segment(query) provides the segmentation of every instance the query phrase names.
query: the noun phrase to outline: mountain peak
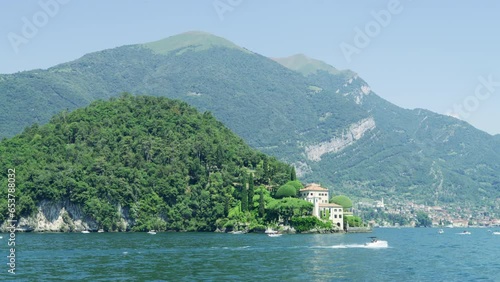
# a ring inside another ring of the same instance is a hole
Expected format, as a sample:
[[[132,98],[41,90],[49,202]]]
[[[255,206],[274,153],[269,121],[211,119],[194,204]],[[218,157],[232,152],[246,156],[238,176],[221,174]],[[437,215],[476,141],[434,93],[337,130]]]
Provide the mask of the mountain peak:
[[[144,44],[143,46],[152,50],[153,52],[161,54],[167,54],[175,50],[189,48],[195,51],[200,51],[208,49],[215,47],[222,47],[229,48],[238,49],[242,51],[249,52],[228,40],[223,38],[206,32],[200,31],[191,31],[179,34],[160,40]]]
[[[337,75],[343,73],[349,74],[351,76],[356,74],[351,71],[341,71],[330,65],[322,61],[311,58],[303,54],[296,54],[288,57],[278,58],[270,58],[273,60],[290,69],[301,73],[306,76],[315,73],[320,70],[326,71],[334,75]]]

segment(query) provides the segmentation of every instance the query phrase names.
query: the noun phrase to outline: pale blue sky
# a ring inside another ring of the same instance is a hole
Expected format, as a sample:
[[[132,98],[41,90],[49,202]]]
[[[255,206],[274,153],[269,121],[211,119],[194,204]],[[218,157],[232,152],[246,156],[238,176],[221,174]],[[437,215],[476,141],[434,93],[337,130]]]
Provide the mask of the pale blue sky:
[[[498,30],[500,23],[500,3],[493,1],[422,1],[400,0],[363,1],[291,0],[274,1],[256,0],[188,0],[170,1],[152,0],[140,1],[54,0],[16,1],[0,0],[0,73],[10,73],[37,68],[45,68],[78,58],[87,53],[123,45],[149,42],[190,30],[206,31],[226,38],[241,46],[268,57],[281,57],[301,53],[326,62],[340,69],[351,69],[367,81],[378,95],[404,108],[424,108],[443,114],[450,112],[461,117],[475,126],[492,134],[500,134],[500,38]],[[346,57],[340,46],[347,46],[358,53]],[[390,15],[390,19],[376,20],[374,14]],[[26,29],[26,21],[36,26],[37,31]],[[357,29],[369,34],[363,42]],[[218,12],[214,6],[230,8]],[[42,3],[53,4],[44,9]]]

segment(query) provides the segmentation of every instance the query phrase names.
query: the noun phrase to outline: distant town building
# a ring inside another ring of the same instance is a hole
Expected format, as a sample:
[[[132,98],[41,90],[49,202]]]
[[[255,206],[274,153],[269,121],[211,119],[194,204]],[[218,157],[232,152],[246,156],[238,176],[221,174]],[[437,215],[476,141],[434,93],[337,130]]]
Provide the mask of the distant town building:
[[[342,206],[333,203],[329,203],[329,193],[328,189],[321,187],[319,184],[313,183],[308,185],[304,188],[299,191],[299,197],[305,200],[310,202],[314,205],[313,209],[312,214],[320,219],[325,218],[329,219],[335,226],[342,230],[344,229],[343,223],[343,219],[344,215]]]
[[[374,203],[374,207],[377,208],[385,208],[384,200],[382,197],[381,201],[375,201]]]

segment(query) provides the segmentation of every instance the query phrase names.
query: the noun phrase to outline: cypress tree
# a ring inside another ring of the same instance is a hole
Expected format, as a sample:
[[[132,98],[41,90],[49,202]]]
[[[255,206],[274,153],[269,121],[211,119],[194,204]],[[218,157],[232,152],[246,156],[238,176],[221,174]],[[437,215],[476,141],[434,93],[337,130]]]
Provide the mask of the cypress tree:
[[[251,211],[253,208],[254,187],[254,185],[253,175],[251,172],[248,179],[248,209]]]
[[[263,169],[264,179],[265,183],[269,184],[269,166],[268,159],[266,158],[264,158],[263,163]]]
[[[241,198],[241,208],[242,212],[244,212],[248,211],[248,192],[246,180],[244,175],[242,179]]]
[[[258,209],[259,215],[260,217],[264,217],[265,211],[264,199],[263,188],[261,188],[259,194],[260,196],[259,201],[259,205]]]
[[[290,174],[290,179],[291,181],[295,181],[297,179],[296,177],[296,173],[295,168],[296,167],[292,166]]]

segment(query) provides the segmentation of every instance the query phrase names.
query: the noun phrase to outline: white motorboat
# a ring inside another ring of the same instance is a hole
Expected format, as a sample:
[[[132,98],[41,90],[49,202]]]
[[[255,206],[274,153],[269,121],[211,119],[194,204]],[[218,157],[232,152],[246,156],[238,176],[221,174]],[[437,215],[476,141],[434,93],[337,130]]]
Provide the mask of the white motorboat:
[[[445,233],[444,232],[444,230],[443,229],[439,229],[438,233],[441,234]]]
[[[147,232],[148,234],[155,235],[156,233],[156,231],[155,230],[151,230]]]
[[[103,229],[100,229],[96,232],[101,233],[105,232],[104,231]]]
[[[270,237],[278,237],[284,235],[281,233],[268,233],[267,235]]]
[[[491,234],[496,235],[500,235],[500,232],[494,232]]]
[[[83,231],[80,232],[86,234],[90,233],[91,232],[87,230],[83,230]]]
[[[471,233],[471,232],[464,230],[466,231],[464,231],[458,234],[463,235],[470,235]]]
[[[230,233],[238,235],[240,234],[244,234],[244,232],[242,231],[233,231]]]
[[[388,242],[383,240],[380,240],[375,237],[368,237],[372,239],[372,241],[365,244],[366,247],[371,248],[387,248],[388,246]]]

